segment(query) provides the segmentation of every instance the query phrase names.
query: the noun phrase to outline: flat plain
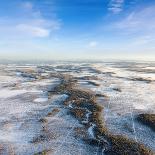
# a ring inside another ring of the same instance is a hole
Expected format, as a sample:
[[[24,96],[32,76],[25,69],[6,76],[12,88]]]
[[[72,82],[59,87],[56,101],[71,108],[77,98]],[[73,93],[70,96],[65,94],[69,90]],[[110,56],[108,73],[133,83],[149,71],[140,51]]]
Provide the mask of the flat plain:
[[[0,154],[5,155],[115,155],[153,155],[155,150],[155,63],[145,62],[95,62],[91,63],[79,62],[57,62],[52,63],[46,63],[38,64],[28,63],[0,64]]]

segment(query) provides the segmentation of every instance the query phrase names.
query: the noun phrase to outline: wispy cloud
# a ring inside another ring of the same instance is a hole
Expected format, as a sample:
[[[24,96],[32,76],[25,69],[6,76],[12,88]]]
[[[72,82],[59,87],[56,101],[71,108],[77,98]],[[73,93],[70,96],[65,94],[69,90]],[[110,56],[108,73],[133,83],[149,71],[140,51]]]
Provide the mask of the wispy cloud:
[[[155,6],[151,6],[143,8],[134,10],[131,12],[125,17],[124,17],[116,22],[111,23],[110,31],[111,31],[117,34],[118,36],[123,37],[127,40],[127,39],[130,40],[131,45],[136,46],[144,45],[144,46],[148,45],[149,46],[154,46],[155,44]]]
[[[124,0],[111,0],[108,7],[108,10],[112,12],[113,13],[120,13],[123,9]]]
[[[27,32],[27,34],[35,37],[45,37],[49,36],[50,32],[49,30],[38,26],[39,27],[36,26],[24,24],[18,24],[20,25],[16,25],[18,26],[16,27],[19,31],[24,33]]]
[[[60,29],[61,25],[60,26],[60,21],[58,20],[46,20],[42,18],[37,18],[39,19],[30,20],[24,23],[20,23],[16,25],[16,29],[20,34],[24,34],[25,36],[38,37],[46,37],[50,36],[51,33],[56,30]]]
[[[144,8],[140,10],[137,10],[132,12],[127,16],[119,21],[115,23],[114,27],[118,28],[122,30],[131,31],[131,32],[140,31],[142,30],[144,32],[152,30],[151,31],[151,32],[155,32],[155,6],[151,6],[151,7]]]
[[[61,24],[60,20],[56,19],[52,19],[48,20],[44,18],[43,17],[40,11],[41,10],[36,10],[31,2],[24,2],[22,6],[29,11],[32,16],[32,19],[29,20],[24,23],[21,23],[16,26],[16,27],[19,31],[24,33],[24,32],[32,36],[37,37],[48,37],[52,31],[60,29],[61,25]]]
[[[48,37],[50,36],[52,32],[57,30],[61,28],[61,22],[59,19],[55,18],[46,19],[42,14],[40,10],[35,7],[34,6],[32,2],[23,2],[20,6],[23,13],[24,17],[22,16],[18,18],[14,18],[14,20],[12,20],[12,18],[7,17],[7,19],[0,22],[0,30],[6,37],[9,31],[10,34],[15,34],[15,37],[37,37],[41,38]]]
[[[153,36],[151,35],[147,35],[145,36],[146,35],[138,37],[137,37],[134,39],[132,44],[135,45],[143,45],[154,44],[155,42],[155,38],[153,34]],[[150,46],[149,45],[149,47],[150,47]]]

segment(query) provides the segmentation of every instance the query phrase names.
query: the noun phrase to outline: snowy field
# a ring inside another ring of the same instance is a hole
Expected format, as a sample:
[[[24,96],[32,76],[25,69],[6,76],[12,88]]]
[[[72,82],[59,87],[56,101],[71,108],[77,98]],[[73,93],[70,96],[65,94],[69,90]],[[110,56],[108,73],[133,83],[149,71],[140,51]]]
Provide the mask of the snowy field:
[[[91,91],[95,94],[100,94],[105,95],[97,98],[98,104],[104,107],[102,113],[102,117],[109,132],[115,135],[122,135],[139,143],[141,143],[155,152],[155,130],[137,120],[137,116],[144,113],[151,114],[155,114],[155,63],[112,62],[98,63],[62,63],[48,64],[1,64],[0,67],[0,155],[37,155],[41,154],[56,155],[95,155],[104,154],[104,152],[100,153],[98,151],[100,146],[94,145],[90,145],[82,140],[82,134],[93,137],[94,128],[93,124],[87,131],[83,130],[83,124],[69,113],[69,109],[74,107],[70,104],[66,106],[64,103],[68,98],[68,94],[51,93],[54,88],[60,85],[62,81],[61,75],[67,75],[71,76],[77,80],[77,88],[85,89]],[[89,111],[86,116],[91,115]]]

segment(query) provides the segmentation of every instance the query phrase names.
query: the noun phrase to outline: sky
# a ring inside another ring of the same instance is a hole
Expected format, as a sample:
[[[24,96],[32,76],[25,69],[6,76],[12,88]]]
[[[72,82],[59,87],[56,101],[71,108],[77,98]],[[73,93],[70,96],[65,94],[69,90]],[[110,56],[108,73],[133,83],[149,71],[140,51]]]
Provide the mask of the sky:
[[[91,59],[93,60],[116,59],[155,60],[155,0],[4,0],[0,2],[0,59],[35,60],[62,60]]]

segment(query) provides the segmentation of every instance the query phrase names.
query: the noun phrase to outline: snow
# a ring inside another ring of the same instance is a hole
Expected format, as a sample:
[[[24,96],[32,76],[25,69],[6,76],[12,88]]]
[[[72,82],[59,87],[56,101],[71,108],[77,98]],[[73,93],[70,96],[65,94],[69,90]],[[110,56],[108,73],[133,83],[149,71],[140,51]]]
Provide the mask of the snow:
[[[0,92],[0,98],[5,98],[12,97],[23,94],[27,92],[26,90],[13,90],[5,89],[1,89]]]
[[[120,64],[118,68],[117,63],[116,64],[105,66],[105,64],[100,64],[96,66],[99,70],[104,71],[104,72],[109,70],[110,71],[116,73],[111,76],[103,74],[97,76],[102,79],[98,88],[91,88],[92,91],[99,93],[104,94],[108,96],[108,100],[101,103],[105,108],[104,112],[103,113],[103,118],[105,118],[108,129],[114,134],[118,134],[128,136],[128,137],[133,139],[144,144],[154,150],[155,150],[154,143],[155,137],[153,131],[136,121],[136,115],[140,113],[155,113],[155,95],[153,95],[153,92],[155,92],[155,87],[154,82],[150,83],[147,83],[143,81],[133,81],[129,79],[132,77],[136,78],[137,77],[146,78],[150,77],[150,73],[144,73],[132,71],[127,70],[131,68],[124,68],[124,66]],[[118,88],[122,91],[121,92],[117,92],[112,89],[114,88]],[[155,74],[152,74],[152,80],[154,76],[155,78]]]
[[[45,67],[44,72],[40,74],[38,71],[39,66],[33,64],[19,65],[15,64],[13,65],[1,65],[0,70],[0,144],[5,143],[6,147],[13,147],[15,154],[20,154],[24,155],[37,153],[43,150],[52,150],[52,153],[57,155],[78,154],[89,154],[91,155],[96,154],[99,147],[90,146],[85,143],[83,143],[81,139],[75,138],[75,133],[74,129],[78,127],[84,127],[75,118],[69,115],[68,110],[75,107],[70,103],[68,106],[64,106],[63,102],[68,98],[68,94],[61,94],[55,95],[51,94],[48,97],[48,90],[50,90],[60,83],[60,79],[49,77],[50,73],[56,73],[56,72]],[[154,132],[149,127],[145,126],[136,120],[136,115],[140,113],[155,113],[155,95],[153,94],[155,91],[155,82],[147,83],[143,81],[132,81],[130,77],[135,78],[137,77],[155,79],[155,73],[139,72],[137,70],[148,69],[154,69],[153,64],[141,64],[137,63],[133,66],[129,63],[86,63],[88,64],[80,63],[70,63],[70,69],[65,69],[67,64],[62,62],[47,65],[58,71],[65,71],[75,77],[93,76],[97,76],[100,80],[93,81],[100,85],[95,87],[84,80],[79,79],[77,87],[89,89],[96,93],[100,93],[108,96],[108,98],[102,98],[100,103],[104,108],[102,115],[107,127],[111,133],[123,135],[142,143],[154,150],[155,150],[154,144],[155,138]],[[22,71],[26,70],[33,69],[38,76],[47,76],[32,80],[31,79],[22,77],[20,72],[16,72],[18,68]],[[33,139],[43,134],[49,139],[36,143],[32,143]],[[94,133],[94,129],[96,125],[92,123],[87,131],[91,138],[95,138]],[[88,123],[91,112],[87,110],[86,118],[83,122]],[[99,74],[90,70],[91,67],[99,70],[103,72],[103,74]],[[43,123],[38,120],[44,119],[48,122]],[[65,68],[61,69],[56,68],[61,65]],[[116,91],[118,87],[122,91]],[[52,113],[52,116],[47,114]],[[54,113],[51,111],[57,111]]]
[[[33,101],[36,102],[47,102],[48,100],[48,98],[44,98],[46,97],[42,98],[37,98]]]
[[[88,132],[90,136],[90,137],[94,139],[95,138],[94,133],[94,129],[96,125],[94,124],[93,124],[88,128]]]
[[[23,74],[20,72],[16,72],[17,77],[18,76],[21,76]]]

